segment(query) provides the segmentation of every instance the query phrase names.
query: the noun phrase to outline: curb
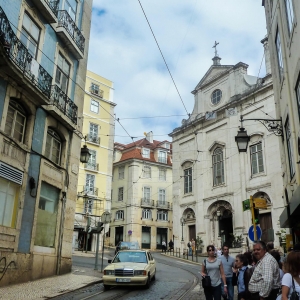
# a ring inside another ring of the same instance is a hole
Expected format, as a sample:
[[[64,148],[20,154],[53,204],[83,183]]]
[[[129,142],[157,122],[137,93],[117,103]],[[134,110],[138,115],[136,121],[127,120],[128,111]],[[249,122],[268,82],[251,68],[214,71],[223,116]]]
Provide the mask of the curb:
[[[161,253],[161,255],[172,258],[183,261],[191,263],[198,265],[202,265],[202,263],[190,260],[189,260],[179,257],[168,255],[164,253]]]

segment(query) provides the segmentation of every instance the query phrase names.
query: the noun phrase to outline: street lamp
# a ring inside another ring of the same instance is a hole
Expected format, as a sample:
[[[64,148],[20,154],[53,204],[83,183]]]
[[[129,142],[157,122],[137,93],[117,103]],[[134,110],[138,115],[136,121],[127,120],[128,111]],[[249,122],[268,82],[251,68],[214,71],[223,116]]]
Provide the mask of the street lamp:
[[[88,163],[89,159],[91,155],[91,152],[90,154],[89,150],[86,145],[86,137],[87,139],[86,135],[84,138],[85,142],[85,146],[84,144],[82,148],[81,147],[80,158],[80,162],[83,163]]]
[[[185,223],[185,218],[183,217],[181,217],[180,222],[181,222],[182,230],[182,237],[181,241],[183,242],[184,241],[183,236],[183,227]]]
[[[282,136],[283,134],[282,121],[281,119],[243,119],[243,117],[241,114],[240,119],[241,125],[237,135],[234,140],[238,143],[237,144],[239,152],[247,152],[247,148],[250,138],[247,134],[247,132],[243,126],[243,122],[246,121],[259,121],[268,131],[273,133],[277,136]]]

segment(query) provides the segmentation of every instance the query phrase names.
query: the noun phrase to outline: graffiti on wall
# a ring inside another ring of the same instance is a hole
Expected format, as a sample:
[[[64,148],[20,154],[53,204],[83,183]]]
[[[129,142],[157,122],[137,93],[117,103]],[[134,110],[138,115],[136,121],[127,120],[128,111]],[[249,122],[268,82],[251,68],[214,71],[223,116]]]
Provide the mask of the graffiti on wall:
[[[8,268],[12,265],[14,265],[14,268],[16,268],[16,264],[15,261],[10,261],[7,265],[7,262],[6,257],[2,257],[0,260],[0,281],[1,281],[5,274]]]

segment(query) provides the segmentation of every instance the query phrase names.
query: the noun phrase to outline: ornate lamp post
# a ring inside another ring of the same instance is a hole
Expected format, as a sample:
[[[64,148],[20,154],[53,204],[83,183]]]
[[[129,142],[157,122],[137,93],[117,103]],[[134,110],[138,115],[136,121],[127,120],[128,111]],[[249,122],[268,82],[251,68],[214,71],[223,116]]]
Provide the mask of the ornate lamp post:
[[[83,163],[88,163],[89,159],[91,155],[88,148],[87,149],[86,142],[86,137],[87,139],[86,135],[84,138],[85,142],[85,146],[84,144],[82,148],[81,147],[80,158],[80,162]]]

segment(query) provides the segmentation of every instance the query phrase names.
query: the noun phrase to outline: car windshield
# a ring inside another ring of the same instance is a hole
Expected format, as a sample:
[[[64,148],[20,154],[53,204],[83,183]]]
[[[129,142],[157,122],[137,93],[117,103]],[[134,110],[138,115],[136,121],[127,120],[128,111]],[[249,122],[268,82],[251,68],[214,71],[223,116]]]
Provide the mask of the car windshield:
[[[121,242],[119,246],[120,248],[120,250],[128,249],[129,250],[135,250],[140,249],[140,248],[137,242]]]
[[[123,251],[122,252],[118,252],[118,254],[117,254],[112,262],[113,263],[128,262],[143,263],[147,263],[147,259],[146,254],[145,252]]]

